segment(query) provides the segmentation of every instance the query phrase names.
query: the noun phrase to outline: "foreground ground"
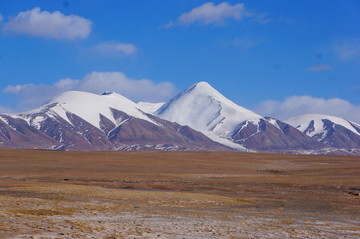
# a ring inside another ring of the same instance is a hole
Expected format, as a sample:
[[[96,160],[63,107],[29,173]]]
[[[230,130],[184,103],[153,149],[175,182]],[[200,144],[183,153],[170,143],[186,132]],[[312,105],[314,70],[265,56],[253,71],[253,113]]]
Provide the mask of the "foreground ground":
[[[93,152],[89,153],[12,150],[0,150],[0,238],[205,238],[360,238],[360,157],[318,156],[240,153],[139,152]]]

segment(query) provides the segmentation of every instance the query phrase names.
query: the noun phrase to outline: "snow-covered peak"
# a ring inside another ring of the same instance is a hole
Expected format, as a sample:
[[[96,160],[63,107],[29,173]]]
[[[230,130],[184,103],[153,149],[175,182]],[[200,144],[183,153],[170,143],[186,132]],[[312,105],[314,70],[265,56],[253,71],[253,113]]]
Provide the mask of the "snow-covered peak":
[[[359,125],[355,123],[344,119],[339,117],[325,115],[319,114],[304,114],[306,115],[302,115],[294,117],[293,117],[285,121],[287,123],[291,125],[296,128],[302,132],[304,132],[311,137],[315,135],[322,134],[325,130],[324,121],[328,120],[335,124],[340,125],[346,128],[354,133],[360,136],[360,132],[353,127]]]
[[[197,130],[204,131],[210,131],[220,136],[225,137],[241,122],[247,120],[261,118],[263,117],[236,104],[225,97],[206,82],[200,82],[193,85],[176,96],[165,104],[159,109],[155,113],[161,117],[170,121],[174,121],[180,124],[189,126]]]
[[[211,92],[212,91],[216,91],[208,82],[203,81],[196,83],[189,88],[194,88],[199,89],[205,91]]]
[[[156,111],[162,106],[166,103],[164,102],[157,103],[143,102],[138,102],[137,105],[137,107],[141,110],[146,113],[152,114]]]
[[[100,129],[100,114],[111,120],[115,125],[117,122],[112,113],[111,109],[115,109],[123,112],[131,116],[152,122],[143,112],[138,109],[136,103],[117,93],[112,92],[107,94],[103,94],[99,95],[91,93],[78,91],[69,91],[61,94],[51,100],[48,104],[30,112],[27,112],[21,115],[26,115],[32,113],[48,111],[56,114],[69,122],[70,122],[66,114],[67,112],[72,113],[78,116],[94,126]]]
[[[228,105],[236,108],[240,107],[225,97],[219,92],[210,85],[209,83],[203,81],[195,84],[194,84],[178,95],[192,94],[194,96],[199,96],[199,95],[212,97],[213,98],[227,104]],[[241,107],[243,111],[246,108]]]

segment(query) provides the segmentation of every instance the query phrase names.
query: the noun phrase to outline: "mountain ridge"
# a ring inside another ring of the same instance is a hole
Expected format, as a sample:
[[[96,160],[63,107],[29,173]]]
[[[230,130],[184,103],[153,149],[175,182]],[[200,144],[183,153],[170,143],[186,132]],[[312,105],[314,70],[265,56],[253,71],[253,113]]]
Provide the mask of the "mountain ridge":
[[[337,148],[352,149],[356,148],[360,150],[360,125],[354,122],[338,117],[326,115],[318,114],[306,114],[290,118],[285,122],[287,122],[295,127],[302,132],[322,143],[329,146]]]
[[[84,92],[70,91],[61,94],[39,108],[24,113],[0,115],[0,135],[1,147],[17,147],[22,144],[26,148],[37,148],[71,150],[183,150],[213,150],[226,151],[230,149],[211,140],[201,133],[187,127],[175,123],[167,122],[154,116],[149,115],[137,108],[135,103],[117,93],[109,93],[100,95]],[[37,146],[37,142],[31,141],[30,132],[44,139],[44,143]],[[9,143],[20,135],[16,143]],[[23,128],[29,130],[24,132]],[[7,135],[12,137],[5,137]]]
[[[57,150],[161,150],[223,151],[234,150],[252,152],[342,154],[360,154],[360,125],[337,117],[320,115],[308,115],[283,121],[270,117],[264,117],[231,101],[206,82],[200,82],[192,85],[178,94],[167,102],[161,103],[134,102],[127,98],[117,93],[109,91],[99,95],[91,93],[78,91],[70,91],[62,93],[40,107],[30,111],[16,114],[0,114],[0,148],[35,148]]]
[[[155,114],[167,120],[176,122],[183,125],[187,125],[195,129],[208,135],[213,135],[246,148],[251,151],[283,152],[284,151],[291,152],[294,150],[313,150],[321,148],[325,146],[283,122],[273,118],[267,118],[236,104],[224,96],[216,90],[209,84],[205,82],[200,82],[193,85],[181,92],[158,109]],[[289,129],[285,132],[281,129],[278,122]]]

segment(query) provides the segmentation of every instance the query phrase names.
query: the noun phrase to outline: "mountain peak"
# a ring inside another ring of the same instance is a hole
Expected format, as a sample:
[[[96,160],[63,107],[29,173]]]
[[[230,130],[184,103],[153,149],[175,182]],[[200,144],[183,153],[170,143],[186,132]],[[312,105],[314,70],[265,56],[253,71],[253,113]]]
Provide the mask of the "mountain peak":
[[[109,91],[103,91],[105,92],[101,93],[101,95],[110,95],[114,93],[115,92]]]
[[[208,82],[202,81],[194,84],[184,91],[185,92],[190,92],[195,91],[202,94],[215,95],[213,94],[220,95],[221,95],[218,91],[211,86]]]
[[[194,84],[193,86],[198,87],[205,88],[209,88],[213,89],[213,88],[209,83],[204,81],[200,81],[200,82]]]
[[[333,116],[316,114],[307,114],[291,118],[285,121],[299,130],[304,133],[320,142],[333,147],[347,149],[353,149],[360,148],[360,125],[342,118]]]
[[[285,120],[287,121],[284,122],[288,123],[303,132],[305,132],[307,128],[308,128],[310,124],[313,124],[314,130],[311,131],[306,133],[311,137],[322,132],[324,132],[325,128],[325,121],[329,121],[333,123],[334,124],[340,125],[345,128],[360,136],[360,132],[356,129],[353,127],[357,125],[357,124],[339,117],[319,114],[306,114],[298,116]]]
[[[209,132],[216,132],[217,135],[223,136],[228,134],[238,123],[248,119],[261,118],[261,116],[236,104],[221,94],[208,83],[202,81],[191,86],[176,96],[156,111],[157,115],[171,121],[175,121],[180,124],[189,126],[201,131]]]
[[[67,113],[71,113],[76,115],[83,119],[94,126],[100,128],[101,115],[105,117],[114,123],[117,123],[111,110],[114,109],[123,112],[131,116],[148,121],[152,122],[152,120],[145,115],[139,110],[134,102],[127,98],[117,93],[104,94],[100,95],[92,93],[79,91],[68,91],[62,93],[56,97],[51,100],[48,105],[51,105],[51,110],[60,116],[65,120],[70,121],[68,118]]]

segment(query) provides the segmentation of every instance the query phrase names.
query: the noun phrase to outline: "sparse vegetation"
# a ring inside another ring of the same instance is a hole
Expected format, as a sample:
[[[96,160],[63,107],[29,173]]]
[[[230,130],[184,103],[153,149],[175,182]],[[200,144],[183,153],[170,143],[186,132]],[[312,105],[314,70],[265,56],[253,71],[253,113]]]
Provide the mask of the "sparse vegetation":
[[[357,194],[360,183],[360,157],[286,155],[238,153],[148,152],[94,152],[90,153],[10,150],[0,150],[0,238],[27,238],[31,236],[63,238],[173,238],[180,235],[186,238],[198,237],[205,238],[248,238],[256,237],[279,238],[294,237],[309,238],[356,238],[360,236],[360,198]]]

